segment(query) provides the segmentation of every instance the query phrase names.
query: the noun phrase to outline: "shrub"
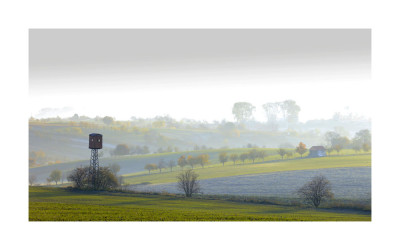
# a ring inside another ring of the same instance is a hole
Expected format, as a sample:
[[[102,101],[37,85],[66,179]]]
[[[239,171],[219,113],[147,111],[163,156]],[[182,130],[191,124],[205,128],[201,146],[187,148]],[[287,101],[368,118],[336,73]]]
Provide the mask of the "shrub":
[[[320,175],[321,176],[316,176],[309,182],[305,184],[298,191],[299,196],[304,199],[305,202],[311,204],[317,209],[320,204],[320,203],[326,199],[328,199],[333,198],[333,194],[331,191],[331,186],[329,181],[324,176]]]
[[[118,156],[119,155],[128,155],[130,151],[129,146],[125,144],[118,144],[114,150],[113,153]]]
[[[57,183],[61,180],[61,176],[62,174],[60,170],[53,170],[50,175],[48,179],[47,177],[47,181],[50,183],[51,182],[55,182],[57,186]]]
[[[92,167],[87,166],[75,169],[68,177],[68,180],[74,183],[75,188],[83,190],[110,190],[118,187],[118,181],[114,173],[107,167],[101,167],[95,172]]]
[[[177,176],[178,182],[178,188],[179,190],[184,191],[186,197],[190,197],[195,193],[199,193],[200,191],[200,185],[198,181],[198,174],[197,174],[192,170],[188,170],[182,173],[181,173]]]

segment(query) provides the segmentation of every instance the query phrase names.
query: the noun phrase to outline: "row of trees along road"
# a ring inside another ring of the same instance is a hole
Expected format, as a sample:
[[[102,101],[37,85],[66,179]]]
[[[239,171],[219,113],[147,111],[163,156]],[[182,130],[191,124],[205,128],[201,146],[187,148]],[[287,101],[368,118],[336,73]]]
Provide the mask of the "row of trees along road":
[[[167,162],[163,159],[159,160],[158,164],[152,163],[150,163],[146,164],[144,168],[149,171],[149,175],[152,170],[159,170],[159,172],[168,167],[172,172],[173,167],[174,167],[178,165],[179,166],[183,169],[184,167],[188,165],[192,167],[192,169],[193,169],[195,165],[200,165],[203,167],[207,164],[209,163],[209,155],[207,154],[200,154],[202,155],[194,156],[183,156],[179,157],[177,161],[173,160],[172,159]]]
[[[177,165],[183,169],[184,167],[189,165],[193,169],[196,165],[200,165],[204,168],[205,165],[209,163],[209,154],[202,154],[197,156],[193,156],[189,155],[187,157],[183,155],[178,158],[177,162],[171,160],[167,162],[163,159],[159,160],[158,164],[154,163],[150,163],[146,164],[144,168],[149,172],[159,170],[159,172],[168,167],[170,168],[170,172]],[[268,155],[266,150],[251,149],[250,151],[241,153],[242,154],[235,153],[229,154],[226,152],[222,152],[218,155],[218,159],[220,163],[224,164],[230,160],[236,165],[236,162],[240,160],[244,164],[246,160],[250,160],[253,164],[258,158],[263,162]],[[293,156],[293,152],[282,148],[277,151],[282,157],[287,156],[288,158]],[[301,156],[307,151],[305,143],[300,142],[300,143],[296,150]]]
[[[223,165],[230,160],[232,161],[235,166],[236,162],[240,160],[243,164],[244,164],[246,160],[251,160],[253,164],[258,159],[265,162],[265,158],[269,156],[268,155],[267,151],[263,150],[252,149],[252,150],[240,154],[234,153],[233,153],[229,155],[225,152],[220,153],[219,156],[219,162],[223,164]],[[294,152],[290,150],[284,148],[280,148],[276,151],[282,158],[283,159],[285,155],[288,159],[294,155]],[[308,151],[305,144],[301,142],[300,142],[299,146],[296,148],[295,152],[300,153],[301,157]]]
[[[223,164],[223,165],[230,160],[236,165],[236,162],[240,160],[244,164],[245,160],[250,160],[254,163],[256,159],[264,160],[268,155],[266,151],[262,150],[252,149],[252,150],[240,154],[234,153],[233,153],[229,155],[225,152],[220,153],[219,156],[219,162]]]

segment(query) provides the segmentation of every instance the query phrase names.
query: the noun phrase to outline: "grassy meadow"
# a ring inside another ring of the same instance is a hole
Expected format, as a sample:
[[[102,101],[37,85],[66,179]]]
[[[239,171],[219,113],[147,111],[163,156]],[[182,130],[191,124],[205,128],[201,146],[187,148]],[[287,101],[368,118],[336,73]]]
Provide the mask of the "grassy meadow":
[[[36,221],[371,221],[370,210],[356,209],[349,207],[327,207],[315,209],[292,203],[249,202],[248,199],[230,200],[220,195],[215,196],[199,195],[192,198],[186,198],[181,194],[121,191],[109,192],[90,192],[74,191],[68,188],[44,186],[34,186],[29,188],[29,221]],[[276,149],[269,149],[270,155],[263,160],[257,159],[254,164],[250,161],[233,163],[229,161],[222,165],[217,159],[219,152],[236,153],[246,152],[251,149],[242,148],[238,149],[225,149],[198,151],[188,151],[183,155],[196,155],[207,152],[210,156],[210,164],[203,167],[196,165],[195,170],[199,175],[199,180],[210,180],[221,177],[229,178],[282,172],[290,172],[298,170],[307,170],[361,167],[371,167],[371,154],[355,154],[349,150],[343,150],[340,155],[333,154],[329,157],[315,158],[300,158],[296,156],[292,158],[281,160],[279,155],[275,154]],[[171,184],[176,182],[176,176],[182,169],[176,165],[172,170],[168,168],[161,171],[152,171],[149,175],[148,171],[130,172],[123,175],[125,184],[129,185],[144,184]],[[117,163],[123,162],[128,165],[134,162],[142,168],[145,162],[157,162],[160,157],[167,157],[176,158],[183,153],[163,153],[153,155],[114,157]],[[38,167],[30,170],[44,169],[46,167]],[[356,197],[353,204],[359,204]],[[187,165],[184,169],[190,169]]]
[[[315,209],[292,206],[265,204],[257,204],[245,202],[220,200],[216,199],[205,199],[187,198],[177,195],[147,194],[120,192],[84,192],[70,191],[64,188],[42,187],[29,187],[29,221],[36,221],[371,221],[371,215],[365,212],[353,211],[344,212],[340,210],[330,209]]]

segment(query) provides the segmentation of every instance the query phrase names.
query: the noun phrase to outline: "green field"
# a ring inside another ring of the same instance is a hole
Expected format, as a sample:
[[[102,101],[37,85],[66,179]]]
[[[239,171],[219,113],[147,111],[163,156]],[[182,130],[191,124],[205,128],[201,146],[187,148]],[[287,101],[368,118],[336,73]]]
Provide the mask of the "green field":
[[[222,164],[217,164],[205,166],[204,168],[198,167],[194,170],[199,174],[199,179],[204,179],[233,176],[251,174],[255,174],[268,173],[282,171],[305,170],[328,168],[357,167],[366,166],[371,166],[371,154],[363,155],[353,155],[329,157],[296,159],[292,160],[277,161],[266,163],[249,164],[247,163],[244,164],[238,163],[234,166],[231,162],[222,167]],[[166,172],[146,174],[142,173],[138,174],[132,174],[124,175],[124,182],[127,184],[139,184],[143,183],[152,184],[156,184],[176,182],[176,176],[178,171],[174,171],[170,172]]]
[[[243,202],[205,199],[185,198],[177,195],[141,194],[118,192],[75,192],[60,188],[38,187],[29,187],[29,221],[36,221],[370,221],[372,215],[354,211],[346,213],[331,209],[314,209],[291,206],[256,204]]]

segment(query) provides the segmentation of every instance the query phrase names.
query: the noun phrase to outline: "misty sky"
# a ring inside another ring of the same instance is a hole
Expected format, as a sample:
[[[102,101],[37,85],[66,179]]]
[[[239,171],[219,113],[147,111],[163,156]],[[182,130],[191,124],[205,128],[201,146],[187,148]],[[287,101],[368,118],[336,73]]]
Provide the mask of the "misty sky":
[[[37,117],[56,116],[66,117],[74,114],[94,116],[110,115],[118,119],[128,119],[132,116],[149,117],[168,114],[177,119],[186,118],[211,121],[224,119],[233,120],[231,110],[234,102],[248,101],[257,107],[255,118],[261,121],[266,120],[261,105],[265,103],[293,99],[301,106],[300,121],[311,119],[330,118],[335,111],[353,112],[370,118],[371,101],[370,94],[371,46],[371,31],[367,29],[355,30],[270,30],[266,29],[194,30],[126,30],[122,29],[106,30],[41,30],[35,29],[29,31],[30,114]]]

